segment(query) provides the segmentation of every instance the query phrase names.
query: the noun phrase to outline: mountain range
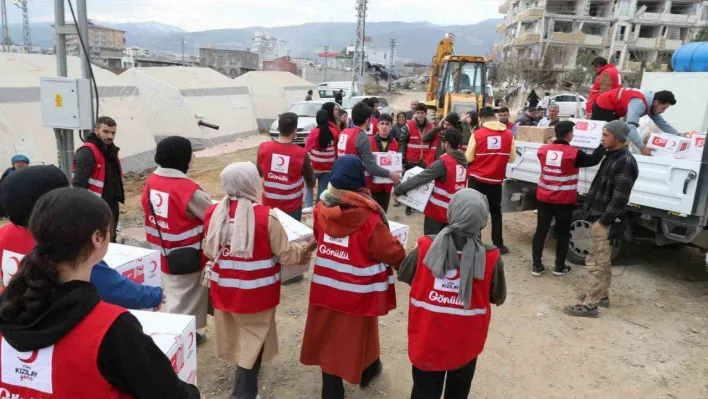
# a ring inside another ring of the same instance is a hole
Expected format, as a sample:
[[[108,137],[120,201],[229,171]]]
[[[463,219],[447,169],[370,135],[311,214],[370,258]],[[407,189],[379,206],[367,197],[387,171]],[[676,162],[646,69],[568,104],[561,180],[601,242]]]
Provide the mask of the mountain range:
[[[253,27],[238,29],[221,29],[193,32],[188,32],[177,27],[154,22],[132,23],[113,23],[93,21],[95,24],[125,30],[127,45],[147,48],[154,52],[181,53],[183,38],[185,42],[185,52],[192,55],[198,55],[200,46],[215,46],[219,48],[242,50],[250,48],[253,35],[259,31],[264,31],[282,40],[287,40],[293,56],[298,57],[315,58],[326,44],[334,51],[341,51],[345,46],[354,44],[356,33],[356,23],[309,23],[301,25],[269,28]],[[436,45],[447,32],[455,33],[456,39],[455,47],[458,54],[487,55],[493,44],[502,40],[502,36],[496,33],[496,25],[500,23],[501,19],[489,19],[476,24],[443,26],[424,22],[376,22],[366,24],[366,34],[378,48],[388,48],[390,39],[398,39],[397,57],[405,60],[427,62],[431,59]],[[52,30],[51,23],[32,23],[31,30],[33,45],[48,48],[52,47]],[[11,35],[15,43],[22,43],[22,24],[9,24]]]

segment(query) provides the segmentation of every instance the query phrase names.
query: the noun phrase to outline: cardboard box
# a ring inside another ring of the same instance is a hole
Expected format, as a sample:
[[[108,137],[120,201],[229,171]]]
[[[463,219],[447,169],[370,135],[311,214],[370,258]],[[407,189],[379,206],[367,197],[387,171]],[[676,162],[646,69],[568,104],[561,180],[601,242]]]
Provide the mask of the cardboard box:
[[[574,137],[570,144],[572,146],[580,148],[594,149],[601,145],[603,127],[607,123],[603,121],[580,119],[574,119],[572,118],[569,120],[575,123],[574,131],[573,133]]]
[[[398,239],[405,248],[407,244],[409,232],[410,230],[409,226],[389,220],[389,227],[391,232],[394,237]]]
[[[147,311],[130,311],[142,325],[144,333],[152,337],[155,343],[171,362],[175,372],[182,381],[196,385],[197,381],[196,322],[194,316],[189,316]]]
[[[517,132],[515,140],[520,141],[544,144],[552,143],[555,138],[554,128],[546,128],[527,126],[520,126],[517,128]]]
[[[402,172],[402,154],[395,152],[374,152],[373,154],[377,165],[381,167],[390,171],[398,172]],[[391,184],[393,183],[392,179],[375,176],[373,178],[373,183],[378,184]]]
[[[426,184],[408,192],[404,195],[396,198],[399,202],[420,212],[424,212],[426,206],[432,194],[434,183],[430,182]],[[424,169],[419,167],[415,167],[407,171],[403,177],[402,182],[409,180],[412,177],[422,172]]]
[[[161,287],[161,257],[158,250],[148,249],[118,244],[110,243],[107,254],[104,259],[108,266],[137,283],[148,286]]]
[[[701,161],[702,159],[706,138],[706,134],[695,134],[690,136],[691,143],[690,143],[688,159],[697,161]]]
[[[313,232],[311,228],[299,222],[282,211],[276,208],[277,215],[287,234],[289,242],[308,242],[313,236]],[[281,276],[281,281],[285,282],[303,274],[309,269],[309,263],[305,263],[307,264],[286,266],[282,265]]]
[[[670,134],[660,134],[654,133],[650,135],[647,145],[648,148],[652,150],[653,155],[658,156],[669,156],[675,158],[686,158],[689,154],[689,149],[691,144],[691,140],[678,136]]]

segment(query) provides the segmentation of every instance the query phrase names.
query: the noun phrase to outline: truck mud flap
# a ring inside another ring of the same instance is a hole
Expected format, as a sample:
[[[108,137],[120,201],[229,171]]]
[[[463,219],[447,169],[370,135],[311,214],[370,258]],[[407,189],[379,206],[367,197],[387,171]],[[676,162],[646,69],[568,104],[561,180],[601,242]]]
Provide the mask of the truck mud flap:
[[[530,185],[514,180],[505,180],[502,186],[502,192],[501,209],[503,213],[513,213],[537,209],[536,191],[528,186]]]

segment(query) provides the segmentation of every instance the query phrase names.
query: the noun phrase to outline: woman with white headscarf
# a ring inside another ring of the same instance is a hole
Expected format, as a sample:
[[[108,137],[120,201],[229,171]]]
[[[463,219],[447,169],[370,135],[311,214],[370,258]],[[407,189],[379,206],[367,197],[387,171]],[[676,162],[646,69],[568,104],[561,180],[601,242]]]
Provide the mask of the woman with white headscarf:
[[[460,399],[468,397],[475,370],[477,358],[484,348],[491,316],[491,303],[501,305],[506,299],[506,287],[502,261],[497,248],[485,245],[480,237],[489,215],[488,204],[485,196],[473,189],[463,189],[452,196],[448,212],[449,225],[436,235],[420,237],[417,242],[417,248],[410,253],[400,268],[398,280],[411,284],[408,332],[409,338],[408,351],[413,367],[413,380],[412,399],[442,398],[443,390],[445,399]]]
[[[289,243],[286,233],[274,209],[260,204],[260,192],[261,182],[256,166],[248,161],[229,165],[221,173],[222,186],[226,196],[223,200],[207,209],[205,217],[205,255],[214,262],[210,275],[211,283],[210,292],[215,311],[216,348],[217,356],[237,362],[237,366],[231,399],[254,399],[258,397],[257,375],[262,361],[267,361],[278,353],[278,346],[275,319],[275,308],[280,302],[280,275],[281,265],[295,265],[307,263],[316,244],[314,240],[309,243]]]

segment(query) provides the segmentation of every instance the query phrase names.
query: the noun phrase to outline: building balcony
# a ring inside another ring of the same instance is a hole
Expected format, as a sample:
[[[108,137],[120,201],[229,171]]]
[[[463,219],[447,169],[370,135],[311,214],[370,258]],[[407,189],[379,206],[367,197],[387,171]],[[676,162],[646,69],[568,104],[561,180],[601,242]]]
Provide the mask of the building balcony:
[[[516,22],[532,22],[537,20],[543,18],[545,11],[543,7],[532,7],[518,13],[516,18]]]
[[[696,15],[682,14],[660,13],[644,13],[634,20],[637,22],[642,23],[660,23],[679,24],[694,25],[698,23],[698,19]]]
[[[549,37],[549,41],[558,44],[563,44],[585,46],[609,46],[609,40],[605,37],[597,35],[592,35],[581,32],[565,33],[567,32],[555,32]]]
[[[524,33],[514,40],[514,45],[525,45],[538,43],[540,40],[540,34],[534,33]]]
[[[504,0],[502,4],[499,6],[498,10],[500,14],[504,14],[508,12],[509,7],[513,4],[515,0]]]
[[[503,33],[505,31],[506,27],[507,26],[503,23],[496,25],[496,32],[499,33]]]

